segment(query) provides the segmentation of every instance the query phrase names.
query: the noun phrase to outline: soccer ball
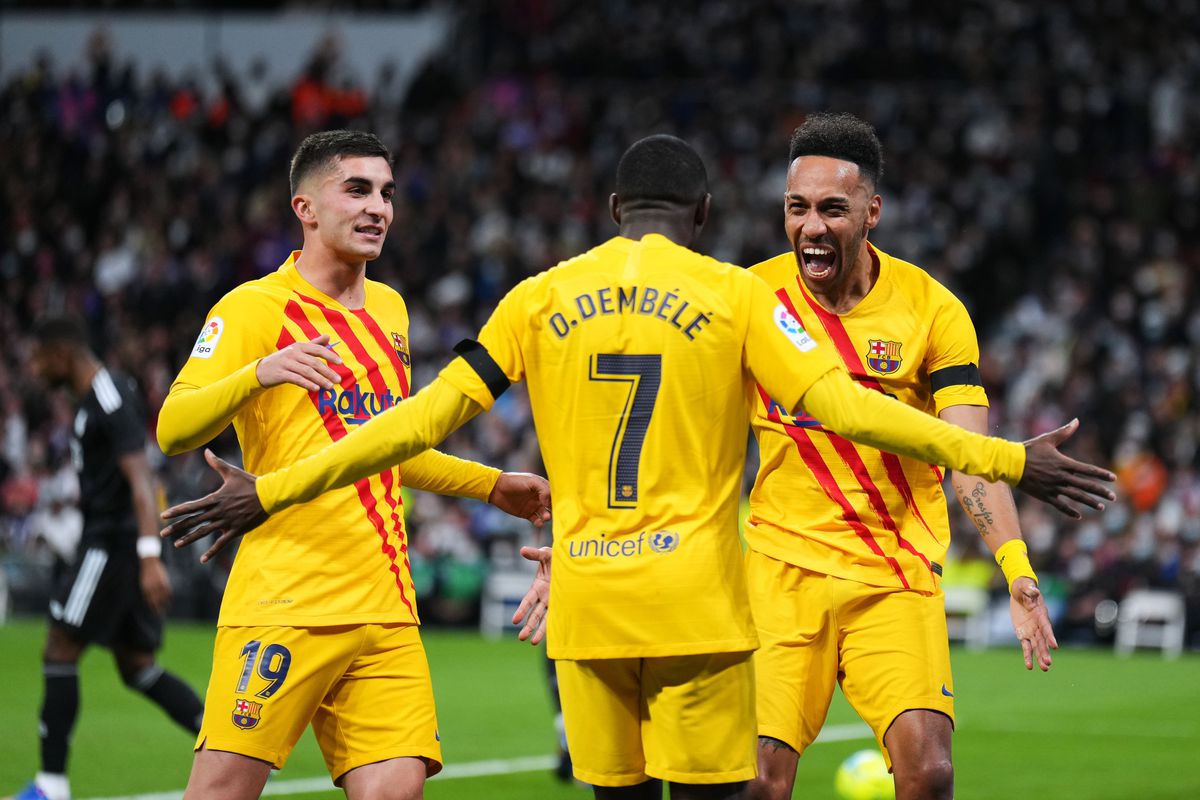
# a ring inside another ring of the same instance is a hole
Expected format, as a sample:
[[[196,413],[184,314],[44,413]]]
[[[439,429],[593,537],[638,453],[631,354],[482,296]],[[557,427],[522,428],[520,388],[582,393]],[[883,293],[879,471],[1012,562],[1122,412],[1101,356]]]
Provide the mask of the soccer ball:
[[[844,800],[895,800],[895,791],[893,777],[888,771],[883,755],[877,750],[861,750],[848,757],[841,765],[836,773],[835,788],[838,796]]]

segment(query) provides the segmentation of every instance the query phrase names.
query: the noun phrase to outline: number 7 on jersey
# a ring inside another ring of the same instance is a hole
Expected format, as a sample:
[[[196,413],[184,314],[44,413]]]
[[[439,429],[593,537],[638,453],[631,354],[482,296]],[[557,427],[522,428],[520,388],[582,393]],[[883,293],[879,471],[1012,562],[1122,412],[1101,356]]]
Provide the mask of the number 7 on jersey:
[[[638,478],[641,453],[656,401],[661,381],[661,355],[597,354],[591,358],[589,379],[593,381],[628,383],[629,389],[613,440],[608,471],[608,506],[614,508],[635,508],[638,502]]]

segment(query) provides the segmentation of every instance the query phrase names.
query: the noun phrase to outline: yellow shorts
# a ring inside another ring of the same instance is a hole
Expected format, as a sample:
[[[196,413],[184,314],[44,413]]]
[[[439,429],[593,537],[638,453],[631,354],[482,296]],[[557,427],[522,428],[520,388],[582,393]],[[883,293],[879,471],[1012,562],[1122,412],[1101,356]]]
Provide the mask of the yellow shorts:
[[[762,647],[754,654],[758,685],[757,710],[759,735],[779,739],[801,753],[816,737],[825,720],[836,681],[840,683],[848,701],[873,730],[890,768],[890,757],[882,739],[896,717],[910,709],[930,709],[944,714],[954,721],[952,681],[943,595],[868,585],[814,572],[747,550],[746,565],[751,604]]]
[[[687,784],[716,784],[751,780],[756,775],[756,741],[754,711],[754,674],[750,652],[665,657],[555,661],[567,739],[576,778],[589,784],[610,787],[637,785],[651,778]]]
[[[442,759],[429,669],[417,626],[364,624],[307,628],[264,626],[218,628],[203,720],[196,747],[237,753],[282,766],[310,721],[330,773],[336,781],[352,768],[396,757],[418,757],[424,760],[430,777],[440,771]]]

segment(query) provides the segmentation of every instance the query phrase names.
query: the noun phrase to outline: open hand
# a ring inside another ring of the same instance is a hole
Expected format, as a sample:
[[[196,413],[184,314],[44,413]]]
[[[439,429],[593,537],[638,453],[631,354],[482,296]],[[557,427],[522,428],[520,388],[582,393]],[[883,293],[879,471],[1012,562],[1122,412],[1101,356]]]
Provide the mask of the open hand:
[[[1014,629],[1021,645],[1026,669],[1032,671],[1035,656],[1039,667],[1043,672],[1048,671],[1052,663],[1050,650],[1059,648],[1053,632],[1045,602],[1035,582],[1027,577],[1018,577],[1013,581],[1010,598],[1010,612]]]
[[[529,473],[505,472],[499,478],[488,499],[489,503],[513,516],[529,520],[536,528],[542,528],[551,516],[551,506],[550,487],[548,481],[543,477]]]
[[[292,384],[311,392],[320,389],[332,389],[340,380],[339,374],[328,364],[341,365],[343,360],[329,347],[330,337],[326,333],[307,342],[296,342],[260,360],[256,368],[256,377],[262,386],[269,387],[287,383]]]
[[[1101,500],[1114,501],[1116,496],[1102,482],[1115,482],[1115,475],[1105,469],[1073,459],[1061,453],[1057,448],[1079,428],[1079,420],[1075,419],[1062,427],[1025,442],[1026,458],[1025,469],[1017,488],[1049,504],[1068,517],[1079,520],[1081,514],[1071,501],[1099,510],[1105,508]]]
[[[227,463],[206,448],[204,455],[207,462],[223,479],[223,484],[215,491],[199,499],[179,504],[164,511],[161,516],[165,520],[176,520],[161,531],[162,538],[178,537],[174,543],[175,548],[183,547],[210,534],[216,534],[217,538],[201,558],[201,563],[206,563],[233,539],[246,533],[264,522],[269,516],[261,505],[255,488],[256,476]]]
[[[531,586],[523,598],[512,619],[513,625],[524,624],[517,637],[522,641],[529,641],[531,645],[539,645],[545,635],[549,601],[552,548],[548,547],[537,548],[529,547],[522,547],[519,554],[526,559],[538,563],[537,573]]]

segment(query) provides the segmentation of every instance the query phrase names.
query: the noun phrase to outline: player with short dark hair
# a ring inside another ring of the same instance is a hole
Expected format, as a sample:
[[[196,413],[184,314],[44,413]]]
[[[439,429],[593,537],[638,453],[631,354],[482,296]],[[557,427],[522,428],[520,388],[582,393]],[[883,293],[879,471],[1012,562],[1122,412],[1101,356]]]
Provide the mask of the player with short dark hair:
[[[675,207],[701,207],[708,192],[707,170],[697,152],[683,141],[670,135],[661,134],[646,137],[625,152],[618,163],[615,180],[615,191],[626,214],[658,209],[665,210]]]
[[[872,126],[852,114],[841,112],[813,114],[806,119],[805,123],[794,130],[789,142],[789,164],[803,156],[823,156],[854,164],[858,169],[858,175],[874,189],[883,177],[884,158],[881,143]]]
[[[390,152],[374,134],[357,131],[340,129],[313,133],[303,140],[292,157],[289,172],[289,186],[293,196],[300,193],[302,184],[311,176],[318,175],[336,167],[343,157],[380,158],[391,164],[392,158]]]
[[[707,220],[711,197],[691,190],[706,183],[702,163],[681,140],[657,137],[633,144],[623,163],[677,159],[662,183],[621,184],[609,204],[620,235],[519,284],[502,299],[476,341],[459,343],[459,356],[428,387],[322,452],[259,478],[221,464],[225,484],[216,493],[166,511],[167,518],[197,513],[163,531],[185,545],[211,529],[218,537],[207,555],[274,514],[429,447],[492,403],[512,383],[526,378],[543,458],[555,493],[554,570],[547,582],[548,556],[542,555],[538,581],[518,611],[538,641],[547,606],[546,583],[555,607],[546,640],[556,661],[569,747],[577,777],[592,784],[597,798],[662,798],[662,781],[670,782],[672,798],[735,798],[755,772],[754,680],[750,654],[759,645],[748,605],[736,521],[746,442],[744,381],[757,379],[789,411],[803,405],[837,421],[834,427],[853,439],[1015,482],[1044,497],[1068,491],[1108,498],[1109,472],[1065,458],[1043,440],[1023,446],[970,433],[862,388],[798,325],[778,312],[778,300],[755,275],[688,250]]]
[[[222,601],[205,713],[186,797],[231,799],[258,797],[272,767],[281,768],[305,728],[311,723],[331,776],[350,798],[409,800],[422,796],[424,780],[441,769],[441,750],[428,666],[420,635],[400,491],[402,486],[476,498],[540,523],[548,496],[544,478],[499,470],[431,451],[360,478],[354,485],[278,516],[239,548]],[[233,423],[248,468],[267,471],[318,451],[409,395],[411,376],[407,308],[398,292],[366,277],[366,264],[380,255],[393,215],[391,200],[395,187],[388,151],[374,135],[350,131],[326,131],[305,138],[292,161],[292,209],[303,228],[303,245],[276,272],[235,288],[215,305],[161,410],[157,436],[165,453],[174,454],[202,445]]]
[[[123,682],[160,706],[175,721],[194,734],[200,729],[202,705],[194,690],[157,664],[154,653],[161,646],[164,614],[172,591],[162,560],[154,485],[146,455],[146,414],[134,380],[104,367],[89,348],[85,330],[79,319],[63,316],[40,319],[34,326],[33,371],[36,379],[50,389],[64,389],[77,400],[70,451],[80,478],[83,529],[74,562],[55,588],[50,606],[50,624],[43,658],[44,692],[41,713],[41,768],[34,780],[17,796],[17,800],[70,800],[67,766],[70,739],[79,707],[78,662],[85,649],[95,642],[111,649]]]
[[[950,531],[940,469],[926,460],[900,456],[847,441],[812,408],[788,414],[764,387],[749,383],[746,396],[763,463],[751,495],[746,534],[750,599],[763,647],[754,655],[758,679],[759,773],[748,794],[773,800],[791,797],[799,757],[820,731],[836,683],[873,731],[894,773],[897,799],[950,798],[953,788],[951,749],[954,703],[941,577]],[[881,215],[882,146],[872,126],[850,114],[813,114],[793,133],[785,199],[785,229],[793,249],[751,268],[775,291],[786,314],[840,359],[858,383],[908,406],[980,434],[988,430],[987,396],[981,384],[975,330],[962,303],[920,268],[888,255],[866,240]],[[951,479],[962,503],[1000,563],[1010,586],[1012,618],[1028,667],[1049,668],[1056,641],[1021,536],[1009,487],[957,469]],[[1066,499],[1079,499],[1069,490],[1051,503],[1074,516]],[[1060,441],[1075,428],[1055,432]]]

